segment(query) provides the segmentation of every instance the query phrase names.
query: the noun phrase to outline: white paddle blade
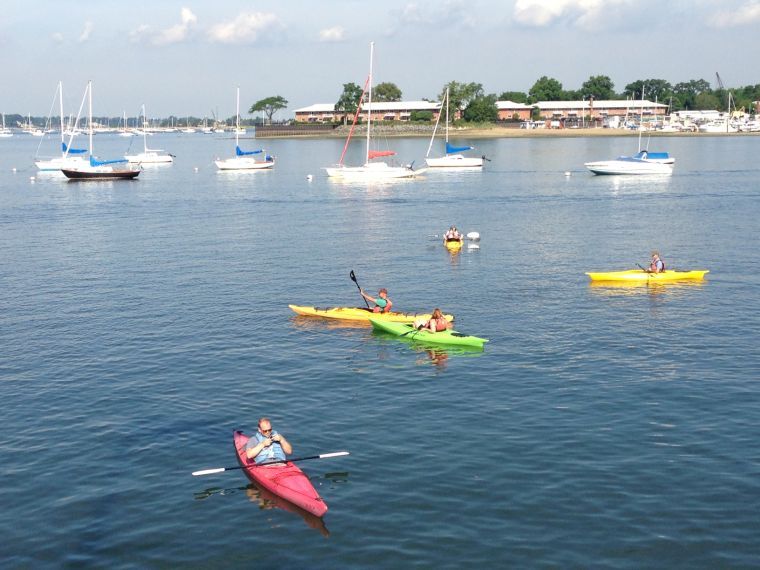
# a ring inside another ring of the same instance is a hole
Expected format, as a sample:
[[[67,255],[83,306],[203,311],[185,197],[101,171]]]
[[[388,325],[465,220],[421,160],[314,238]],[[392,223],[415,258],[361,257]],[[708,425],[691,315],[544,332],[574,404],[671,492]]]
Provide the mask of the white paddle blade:
[[[329,458],[342,456],[346,456],[350,454],[348,451],[339,451],[341,452],[336,452],[319,455],[319,458]]]
[[[193,472],[192,473],[193,476],[200,476],[207,475],[224,472],[227,469],[223,468],[215,468],[213,469],[201,470]]]
[[[469,239],[475,241],[479,241],[480,239],[480,235],[478,232],[472,231],[474,232],[470,232],[465,236]]]

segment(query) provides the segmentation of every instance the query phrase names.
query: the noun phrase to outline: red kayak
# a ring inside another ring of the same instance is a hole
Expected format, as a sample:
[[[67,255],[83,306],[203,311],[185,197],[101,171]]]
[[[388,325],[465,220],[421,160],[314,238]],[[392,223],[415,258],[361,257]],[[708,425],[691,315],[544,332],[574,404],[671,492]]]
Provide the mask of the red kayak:
[[[236,430],[233,435],[233,439],[237,457],[239,463],[249,479],[256,484],[275,495],[318,517],[322,517],[329,508],[314,488],[307,476],[295,465],[291,462],[263,466],[255,464],[252,460],[248,460],[245,454],[245,446],[250,437]]]

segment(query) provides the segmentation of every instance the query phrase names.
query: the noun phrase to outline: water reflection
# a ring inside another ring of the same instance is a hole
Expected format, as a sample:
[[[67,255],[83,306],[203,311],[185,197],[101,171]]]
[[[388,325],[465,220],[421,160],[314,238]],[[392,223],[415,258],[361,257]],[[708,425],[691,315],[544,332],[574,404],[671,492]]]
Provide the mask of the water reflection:
[[[296,328],[303,330],[348,329],[362,329],[369,330],[371,324],[367,321],[358,321],[305,316],[303,315],[296,315],[290,319]]]
[[[431,364],[437,368],[441,369],[445,369],[449,361],[449,357],[477,357],[484,354],[483,348],[470,346],[447,346],[399,336],[392,335],[379,331],[373,331],[372,336],[380,343],[382,348],[388,348],[395,344],[408,344],[419,357],[414,361],[418,365],[422,365],[426,366]],[[381,353],[378,358],[383,358]]]
[[[612,281],[593,281],[589,282],[589,286],[593,294],[607,297],[646,294],[652,296],[656,296],[668,294],[677,294],[696,289],[702,287],[706,282],[702,280],[695,280],[691,281],[683,281],[650,283],[646,281],[634,282]]]
[[[216,495],[222,496],[229,495],[244,491],[248,499],[253,503],[257,504],[260,510],[265,510],[280,509],[299,515],[309,527],[317,530],[325,537],[329,536],[329,532],[322,518],[318,517],[283,499],[262,488],[257,487],[255,484],[251,483],[245,487],[224,488],[220,487],[210,487],[194,494],[195,500],[204,500]],[[344,473],[344,479],[347,479],[348,475]]]

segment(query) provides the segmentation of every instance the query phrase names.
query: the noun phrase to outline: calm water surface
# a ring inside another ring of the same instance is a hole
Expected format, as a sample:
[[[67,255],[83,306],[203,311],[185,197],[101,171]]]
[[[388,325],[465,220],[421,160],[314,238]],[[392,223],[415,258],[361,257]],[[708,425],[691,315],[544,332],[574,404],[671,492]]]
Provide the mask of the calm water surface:
[[[3,433],[0,443],[0,565],[7,568],[413,567],[754,568],[760,559],[760,399],[758,218],[760,214],[760,137],[656,139],[649,148],[668,150],[678,158],[674,175],[665,179],[596,178],[583,170],[582,162],[636,151],[635,138],[472,141],[491,161],[483,172],[427,175],[419,180],[376,186],[336,184],[319,169],[337,161],[343,140],[263,140],[279,161],[272,172],[218,174],[211,160],[232,154],[233,140],[200,135],[154,136],[149,143],[178,155],[172,166],[147,168],[135,183],[73,183],[32,170],[38,139],[17,137],[0,141],[0,387]],[[253,430],[260,415],[269,415],[300,456],[349,449],[350,457],[301,464],[330,507],[323,532],[257,496],[239,470],[199,479],[189,475],[195,469],[234,465],[232,429]],[[358,305],[362,301],[348,275],[352,268],[367,291],[387,287],[397,309],[417,311],[439,307],[456,315],[458,330],[491,339],[483,353],[429,350],[359,328],[294,317],[287,304]],[[652,248],[659,248],[670,267],[710,269],[705,283],[631,288],[591,287],[583,271],[622,269],[645,263]],[[480,247],[451,256],[434,236],[452,225],[482,234]],[[401,159],[422,164],[426,139],[391,140]],[[95,137],[98,155],[122,154],[130,142],[102,135]]]

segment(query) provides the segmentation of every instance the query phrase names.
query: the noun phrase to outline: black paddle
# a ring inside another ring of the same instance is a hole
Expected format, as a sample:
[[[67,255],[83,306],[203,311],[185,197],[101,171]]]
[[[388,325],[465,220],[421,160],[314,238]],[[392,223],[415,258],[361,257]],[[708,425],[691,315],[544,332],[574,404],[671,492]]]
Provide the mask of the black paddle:
[[[653,272],[649,269],[644,268],[644,267],[637,263],[636,265],[641,269],[647,273],[651,273]]]
[[[258,466],[269,465],[290,462],[304,461],[306,460],[330,458],[349,455],[349,451],[341,451],[339,452],[335,452],[312,456],[267,462],[255,465]],[[231,470],[242,469],[242,466],[237,466],[233,467],[222,467],[196,471],[191,473],[194,476],[200,476],[220,473]]]
[[[351,280],[355,283],[361,294],[361,288],[359,285],[353,270],[350,271],[350,276]],[[367,305],[367,309],[370,309],[369,304],[365,297],[362,294],[362,298],[363,298],[366,305]]]

